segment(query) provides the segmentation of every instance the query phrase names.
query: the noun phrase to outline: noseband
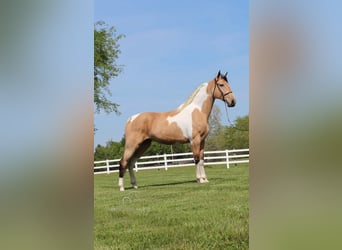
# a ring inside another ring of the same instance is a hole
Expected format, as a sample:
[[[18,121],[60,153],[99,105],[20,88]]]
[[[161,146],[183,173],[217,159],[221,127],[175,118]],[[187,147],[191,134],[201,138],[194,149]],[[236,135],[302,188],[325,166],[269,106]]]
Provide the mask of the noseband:
[[[224,97],[229,94],[233,92],[231,91],[227,91],[229,92],[224,93],[222,89],[219,85],[217,81],[215,79],[215,87],[213,88],[212,95],[214,99],[214,95],[215,89],[217,86],[222,96],[223,101],[224,99]]]

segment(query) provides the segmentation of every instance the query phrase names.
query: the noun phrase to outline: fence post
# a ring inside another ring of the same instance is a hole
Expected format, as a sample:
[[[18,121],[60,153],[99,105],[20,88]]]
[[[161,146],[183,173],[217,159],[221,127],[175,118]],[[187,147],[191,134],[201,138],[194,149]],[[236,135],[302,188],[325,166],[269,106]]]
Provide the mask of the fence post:
[[[107,174],[110,174],[109,161],[107,158],[106,162]]]
[[[138,162],[136,160],[135,165],[135,172],[138,172]]]
[[[167,157],[165,153],[164,154],[164,160],[165,170],[168,170],[167,163]]]
[[[229,169],[229,158],[228,149],[225,150],[226,156],[226,161],[227,169]]]

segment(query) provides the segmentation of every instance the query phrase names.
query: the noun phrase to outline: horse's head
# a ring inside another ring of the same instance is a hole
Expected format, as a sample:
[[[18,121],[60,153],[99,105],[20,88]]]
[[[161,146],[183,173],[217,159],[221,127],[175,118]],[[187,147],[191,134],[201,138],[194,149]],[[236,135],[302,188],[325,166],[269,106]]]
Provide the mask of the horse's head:
[[[226,104],[227,102],[228,107],[234,107],[236,103],[236,100],[230,87],[227,77],[227,71],[223,76],[220,71],[219,71],[217,75],[214,80],[215,84],[213,91],[213,97],[219,99],[223,100]]]

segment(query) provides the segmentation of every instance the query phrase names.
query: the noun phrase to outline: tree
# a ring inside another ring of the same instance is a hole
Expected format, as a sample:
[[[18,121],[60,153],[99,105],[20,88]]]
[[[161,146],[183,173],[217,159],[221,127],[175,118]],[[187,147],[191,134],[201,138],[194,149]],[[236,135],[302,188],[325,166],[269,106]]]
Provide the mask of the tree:
[[[214,105],[209,118],[209,126],[210,128],[208,136],[209,137],[211,136],[221,129],[222,129],[221,118],[221,112],[220,108],[216,105]]]
[[[171,148],[170,145],[167,145],[163,144],[153,141],[152,142],[150,146],[144,153],[144,155],[160,155],[165,153],[169,154],[171,152]]]
[[[241,117],[236,118],[233,125],[227,126],[223,126],[219,123],[214,122],[215,125],[212,130],[209,134],[205,144],[205,150],[211,150],[236,149],[249,148],[249,133],[248,129],[249,123],[249,119],[248,114],[247,116]],[[219,121],[220,119],[215,118],[214,121]],[[216,112],[216,116],[220,113]],[[213,122],[213,120],[210,121]]]
[[[249,119],[248,115],[243,117],[238,117],[235,121],[233,126],[229,126],[225,131],[225,133],[224,137],[227,138],[225,148],[229,149],[233,149],[233,148],[237,149],[248,148],[249,146]]]
[[[223,131],[224,127],[221,123],[221,113],[220,108],[216,105],[214,105],[211,114],[209,118],[209,126],[210,130],[205,143],[205,150],[221,150],[223,146],[225,139],[223,135]]]
[[[118,159],[122,157],[124,147],[121,140],[121,142],[108,141],[106,144],[106,146],[98,145],[97,146],[94,153],[94,160],[96,161],[100,160],[113,159]]]
[[[122,66],[116,64],[116,60],[121,52],[119,49],[119,45],[118,41],[125,36],[121,34],[120,35],[116,34],[116,29],[113,27],[109,27],[102,21],[97,21],[94,26],[94,100],[96,113],[103,111],[108,114],[108,113],[115,112],[116,114],[120,114],[118,107],[119,105],[111,101],[107,97],[107,95],[111,96],[111,92],[109,88],[109,82],[112,78],[117,77],[122,70]]]

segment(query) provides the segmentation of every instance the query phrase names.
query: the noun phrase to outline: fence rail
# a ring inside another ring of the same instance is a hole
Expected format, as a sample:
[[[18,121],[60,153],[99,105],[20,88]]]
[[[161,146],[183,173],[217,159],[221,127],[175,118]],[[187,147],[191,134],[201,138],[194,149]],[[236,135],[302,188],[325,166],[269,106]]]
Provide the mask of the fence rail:
[[[164,168],[166,170],[172,167],[177,167],[194,166],[193,156],[192,151],[188,153],[166,154],[150,156],[142,156],[135,164],[134,170],[136,171],[152,169],[160,169]],[[205,151],[204,154],[205,165],[210,165],[225,164],[229,170],[230,164],[249,163],[249,149],[234,149],[232,150],[210,151]],[[94,174],[113,173],[119,171],[119,163],[120,159],[115,159],[111,160],[94,161]]]

